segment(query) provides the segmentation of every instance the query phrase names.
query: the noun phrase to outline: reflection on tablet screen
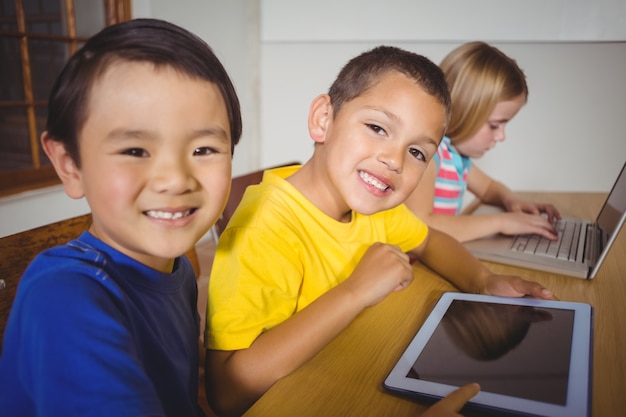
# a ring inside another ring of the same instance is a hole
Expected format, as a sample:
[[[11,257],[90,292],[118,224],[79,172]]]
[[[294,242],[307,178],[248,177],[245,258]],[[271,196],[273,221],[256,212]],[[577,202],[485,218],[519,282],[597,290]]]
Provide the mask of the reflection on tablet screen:
[[[574,312],[569,310],[491,303],[478,303],[462,300],[454,300],[446,312],[441,325],[435,330],[420,356],[416,360],[407,377],[458,386],[471,382],[479,382],[482,391],[561,405],[566,404],[568,375],[571,351]]]

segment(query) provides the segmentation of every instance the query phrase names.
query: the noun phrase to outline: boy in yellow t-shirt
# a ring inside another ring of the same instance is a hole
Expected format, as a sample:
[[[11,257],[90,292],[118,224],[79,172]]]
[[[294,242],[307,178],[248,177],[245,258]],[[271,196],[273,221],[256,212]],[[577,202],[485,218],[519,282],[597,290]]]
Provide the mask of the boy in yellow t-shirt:
[[[403,289],[411,283],[413,274],[410,260],[416,258],[464,291],[519,297],[527,295],[540,298],[554,298],[551,292],[537,284],[518,277],[493,274],[450,236],[426,227],[403,203],[415,187],[435,153],[445,131],[450,109],[450,100],[443,74],[437,66],[422,56],[393,47],[379,47],[354,58],[342,70],[328,92],[313,99],[309,115],[309,132],[316,145],[312,157],[302,166],[267,171],[260,185],[249,188],[219,242],[211,274],[206,338],[207,356],[207,393],[213,408],[221,415],[241,414],[279,379],[287,375],[311,358],[347,326],[362,310],[379,302],[392,292]]]

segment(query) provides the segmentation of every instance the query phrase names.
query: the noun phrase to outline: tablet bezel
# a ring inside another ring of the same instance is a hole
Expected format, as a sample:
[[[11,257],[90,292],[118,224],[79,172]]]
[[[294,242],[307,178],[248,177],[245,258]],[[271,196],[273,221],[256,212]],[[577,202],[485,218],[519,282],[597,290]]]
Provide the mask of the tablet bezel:
[[[589,304],[573,302],[542,300],[527,298],[513,298],[450,292],[443,294],[422,326],[383,383],[384,388],[394,393],[434,402],[459,387],[444,384],[410,378],[407,375],[440,322],[451,303],[455,300],[462,300],[569,310],[574,312],[571,353],[567,397],[567,401],[564,406],[487,392],[482,391],[467,403],[468,408],[481,409],[522,416],[569,417],[588,417],[591,412],[591,383],[592,339],[592,319],[593,309]]]

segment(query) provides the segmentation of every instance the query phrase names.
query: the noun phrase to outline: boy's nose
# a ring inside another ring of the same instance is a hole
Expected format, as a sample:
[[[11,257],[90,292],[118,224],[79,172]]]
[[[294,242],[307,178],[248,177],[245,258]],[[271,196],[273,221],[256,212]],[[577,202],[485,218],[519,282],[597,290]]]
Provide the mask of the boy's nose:
[[[395,149],[391,147],[382,150],[379,155],[379,160],[387,166],[389,170],[396,171],[400,171],[402,167],[403,156],[401,151]]]
[[[168,161],[163,161],[159,164],[155,164],[152,183],[155,190],[160,193],[164,193],[181,194],[192,190],[197,182],[193,176],[190,167],[184,162],[175,158],[168,158]]]

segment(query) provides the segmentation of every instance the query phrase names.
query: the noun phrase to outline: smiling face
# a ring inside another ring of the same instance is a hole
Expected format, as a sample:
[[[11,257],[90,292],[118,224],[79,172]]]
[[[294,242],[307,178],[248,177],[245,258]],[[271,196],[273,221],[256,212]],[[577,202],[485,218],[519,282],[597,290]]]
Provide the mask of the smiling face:
[[[505,140],[505,128],[507,124],[518,112],[526,101],[524,94],[511,100],[498,102],[488,119],[475,135],[458,143],[455,143],[454,146],[460,154],[472,158],[480,158],[488,151],[494,147],[497,143]]]
[[[317,190],[326,189],[326,193],[313,190],[305,192],[323,211],[338,220],[346,221],[350,219],[351,210],[367,215],[395,207],[402,203],[415,188],[435,152],[443,134],[445,119],[444,107],[412,80],[399,72],[391,71],[381,77],[380,81],[361,95],[345,103],[333,118],[330,102],[326,104],[330,116],[322,119],[320,128],[311,130],[312,137],[317,143],[313,159],[321,161],[322,171],[318,173],[318,181],[325,182],[324,187],[317,186]]]
[[[171,271],[173,259],[188,250],[214,223],[223,209],[230,189],[231,167],[231,143],[229,122],[224,101],[217,87],[210,82],[192,79],[166,66],[157,68],[148,63],[117,61],[104,72],[93,87],[90,96],[87,119],[79,135],[81,167],[64,181],[67,193],[74,198],[85,196],[93,213],[92,233],[114,248],[155,269],[167,272]],[[71,165],[66,158],[64,164]]]

